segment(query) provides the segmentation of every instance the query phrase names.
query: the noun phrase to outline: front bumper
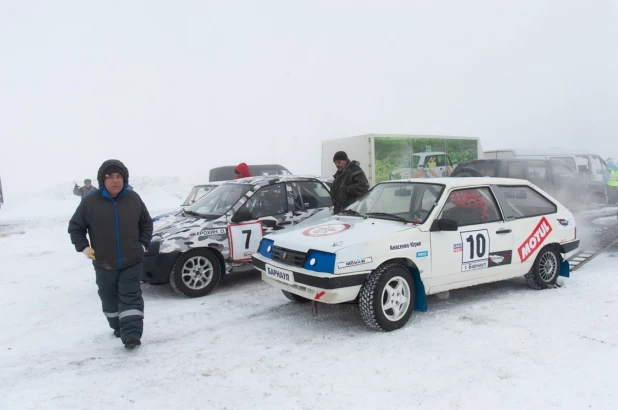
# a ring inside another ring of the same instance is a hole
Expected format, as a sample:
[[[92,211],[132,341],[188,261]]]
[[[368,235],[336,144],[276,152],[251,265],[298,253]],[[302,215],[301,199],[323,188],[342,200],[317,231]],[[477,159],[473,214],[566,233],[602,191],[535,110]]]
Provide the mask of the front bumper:
[[[325,274],[309,271],[305,269],[280,263],[264,257],[256,253],[252,257],[252,263],[255,268],[261,271],[262,279],[267,283],[275,287],[309,299],[331,304],[341,303],[355,300],[370,271],[357,272],[344,275]],[[291,271],[293,275],[293,283],[285,282],[274,278],[266,273],[266,265],[267,263],[273,267],[287,271]]]
[[[170,274],[175,261],[178,257],[179,251],[168,253],[158,253],[155,255],[147,255],[144,257],[143,268],[141,277],[141,281],[147,283],[162,283],[169,282]]]

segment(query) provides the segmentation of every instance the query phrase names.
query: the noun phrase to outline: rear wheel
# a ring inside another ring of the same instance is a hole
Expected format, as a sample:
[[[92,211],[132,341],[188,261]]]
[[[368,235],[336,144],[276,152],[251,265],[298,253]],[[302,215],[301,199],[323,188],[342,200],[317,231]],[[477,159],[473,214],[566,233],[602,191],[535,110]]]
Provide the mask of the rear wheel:
[[[398,264],[388,264],[379,268],[368,277],[360,292],[360,303],[361,317],[367,325],[378,330],[387,331],[395,330],[404,326],[411,316],[415,302],[415,286],[409,271],[405,266]]]
[[[560,255],[553,246],[545,246],[539,253],[530,272],[525,275],[526,282],[532,289],[540,290],[555,286],[560,272]]]
[[[282,290],[282,292],[286,298],[292,301],[299,303],[306,303],[311,302],[311,300],[303,297],[284,290]]]
[[[190,297],[199,297],[207,295],[215,289],[219,282],[221,277],[221,268],[218,259],[212,252],[207,249],[193,249],[191,251],[181,254],[173,266],[170,276],[170,283],[173,289],[179,294]]]

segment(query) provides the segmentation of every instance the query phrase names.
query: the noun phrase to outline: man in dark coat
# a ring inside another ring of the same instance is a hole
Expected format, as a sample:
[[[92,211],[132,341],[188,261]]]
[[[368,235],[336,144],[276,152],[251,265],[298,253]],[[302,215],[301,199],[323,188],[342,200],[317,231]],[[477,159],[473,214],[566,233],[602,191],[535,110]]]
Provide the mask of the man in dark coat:
[[[334,207],[334,214],[339,213],[363,195],[369,190],[369,183],[363,171],[360,167],[358,161],[350,161],[346,153],[342,151],[338,151],[333,158],[337,171],[334,177],[334,181],[330,191]]]
[[[73,194],[81,197],[82,199],[93,192],[97,190],[94,186],[91,185],[91,180],[89,179],[85,179],[84,182],[85,185],[83,187],[79,187],[76,183],[73,190]]]
[[[151,241],[153,229],[152,220],[145,205],[137,193],[127,189],[129,176],[128,169],[119,160],[108,160],[102,164],[98,172],[99,191],[83,199],[69,223],[69,233],[77,251],[93,261],[102,309],[115,336],[120,338],[127,348],[140,345],[143,330],[144,304],[141,291],[140,282],[144,254]]]

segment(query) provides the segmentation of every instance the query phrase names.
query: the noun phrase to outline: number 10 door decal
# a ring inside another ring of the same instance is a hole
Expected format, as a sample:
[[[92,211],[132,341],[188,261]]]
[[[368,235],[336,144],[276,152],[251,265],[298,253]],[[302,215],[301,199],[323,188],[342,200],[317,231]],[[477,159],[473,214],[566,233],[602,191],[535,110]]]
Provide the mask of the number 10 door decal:
[[[233,225],[229,225],[230,250],[231,254],[231,259],[235,261],[243,261],[250,260],[253,253],[257,252],[260,242],[263,236],[263,230],[261,222],[253,222],[251,223]]]
[[[489,263],[490,243],[490,238],[487,229],[473,231],[461,232],[462,245],[463,249],[462,254],[462,271],[466,271],[487,268]]]

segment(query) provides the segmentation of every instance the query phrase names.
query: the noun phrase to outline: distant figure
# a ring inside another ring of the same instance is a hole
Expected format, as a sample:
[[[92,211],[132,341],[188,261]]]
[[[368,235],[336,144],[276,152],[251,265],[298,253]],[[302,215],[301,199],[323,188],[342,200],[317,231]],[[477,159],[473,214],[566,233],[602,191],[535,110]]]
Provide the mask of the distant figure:
[[[369,183],[358,161],[350,161],[346,153],[342,151],[338,151],[333,158],[333,162],[337,168],[337,172],[334,176],[334,181],[330,191],[334,207],[334,214],[339,213],[366,193],[369,189]]]
[[[91,180],[89,179],[85,179],[84,182],[85,185],[82,188],[78,187],[77,183],[75,184],[74,189],[73,191],[74,195],[80,196],[82,199],[86,196],[97,190],[94,186],[91,185]]]
[[[243,162],[238,165],[235,169],[235,175],[236,173],[235,179],[245,178],[250,177],[252,177],[247,164]]]
[[[618,201],[618,165],[616,165],[613,159],[608,159],[607,163],[609,171],[605,176],[606,189],[608,198],[608,204],[615,205]]]

